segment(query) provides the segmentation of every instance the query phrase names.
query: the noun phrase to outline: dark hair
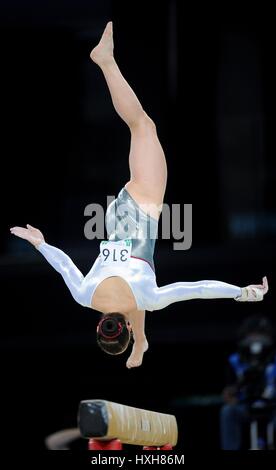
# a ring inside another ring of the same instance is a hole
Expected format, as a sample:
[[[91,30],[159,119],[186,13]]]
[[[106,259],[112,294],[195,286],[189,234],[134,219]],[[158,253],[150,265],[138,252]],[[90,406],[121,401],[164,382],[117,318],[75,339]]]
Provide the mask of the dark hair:
[[[242,339],[246,336],[250,334],[257,333],[263,335],[269,336],[269,337],[273,338],[274,334],[273,328],[271,323],[269,319],[262,315],[260,315],[256,314],[258,315],[253,315],[245,319],[240,327],[238,331],[238,340]]]
[[[98,325],[97,332],[97,342],[100,348],[107,353],[113,355],[117,355],[123,353],[127,348],[129,344],[130,340],[132,336],[131,332],[127,329],[127,322],[124,316],[120,313],[114,312],[115,313],[104,314],[101,319]]]

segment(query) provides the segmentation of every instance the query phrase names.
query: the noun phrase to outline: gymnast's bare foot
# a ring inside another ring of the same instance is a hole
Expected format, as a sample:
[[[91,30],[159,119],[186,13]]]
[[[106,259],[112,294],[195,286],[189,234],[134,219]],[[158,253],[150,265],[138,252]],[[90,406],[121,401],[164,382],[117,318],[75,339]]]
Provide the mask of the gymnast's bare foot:
[[[100,41],[96,47],[92,51],[90,55],[91,59],[100,66],[104,65],[114,60],[113,53],[114,46],[113,39],[113,26],[111,21],[107,23],[107,24],[103,33]]]
[[[132,352],[126,363],[127,368],[139,367],[142,363],[144,352],[146,352],[148,348],[148,343],[146,339],[146,337],[143,341],[135,342],[134,341]]]

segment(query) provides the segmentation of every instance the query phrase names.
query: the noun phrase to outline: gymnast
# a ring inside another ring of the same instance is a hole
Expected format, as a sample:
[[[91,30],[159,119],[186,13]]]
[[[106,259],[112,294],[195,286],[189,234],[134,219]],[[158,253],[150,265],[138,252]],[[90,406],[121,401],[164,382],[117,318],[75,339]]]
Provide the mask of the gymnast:
[[[265,276],[261,285],[251,285],[242,288],[219,281],[178,282],[161,287],[157,287],[153,258],[159,218],[162,208],[167,178],[166,159],[157,134],[155,124],[146,113],[133,91],[122,75],[114,58],[112,22],[108,22],[99,43],[92,51],[90,57],[102,70],[116,111],[129,128],[131,136],[131,141],[129,158],[130,178],[106,211],[106,225],[109,239],[100,243],[100,253],[88,274],[84,277],[68,256],[59,249],[46,243],[42,232],[28,224],[27,228],[15,227],[10,229],[11,233],[28,241],[42,254],[54,269],[60,273],[76,302],[83,306],[91,308],[103,314],[97,326],[97,341],[102,350],[113,355],[123,353],[127,348],[132,337],[134,341],[131,354],[126,363],[128,368],[141,366],[144,352],[149,348],[144,329],[145,311],[153,311],[162,309],[175,302],[193,299],[207,299],[230,298],[239,301],[261,301],[268,290],[268,284]]]

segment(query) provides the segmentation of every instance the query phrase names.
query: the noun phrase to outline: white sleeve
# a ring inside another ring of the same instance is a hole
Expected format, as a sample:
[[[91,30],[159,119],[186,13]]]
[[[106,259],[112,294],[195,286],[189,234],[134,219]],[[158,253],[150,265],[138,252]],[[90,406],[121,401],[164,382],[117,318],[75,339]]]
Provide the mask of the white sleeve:
[[[44,242],[37,246],[37,250],[44,256],[49,263],[56,271],[60,273],[64,280],[74,299],[80,304],[86,306],[83,302],[83,295],[82,284],[84,277],[80,271],[75,265],[72,261],[69,256],[59,249]]]
[[[161,287],[156,287],[148,293],[150,305],[152,308],[148,310],[157,310],[162,309],[175,302],[176,302],[194,299],[211,299],[230,298],[235,299],[242,295],[241,288],[233,285],[218,281],[203,280],[205,281],[191,282],[178,282]]]

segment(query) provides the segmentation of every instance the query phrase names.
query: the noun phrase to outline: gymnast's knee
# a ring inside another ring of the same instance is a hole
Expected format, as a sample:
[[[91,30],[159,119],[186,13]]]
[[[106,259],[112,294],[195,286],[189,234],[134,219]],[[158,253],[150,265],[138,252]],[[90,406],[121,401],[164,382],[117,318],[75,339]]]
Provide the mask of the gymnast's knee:
[[[132,123],[131,128],[131,132],[139,132],[139,134],[144,134],[148,135],[150,133],[155,133],[156,131],[156,126],[154,122],[148,115],[145,111],[142,111],[138,118]]]

